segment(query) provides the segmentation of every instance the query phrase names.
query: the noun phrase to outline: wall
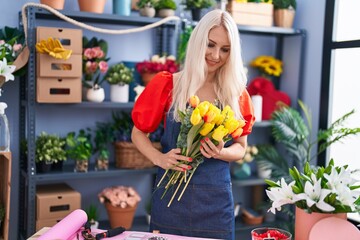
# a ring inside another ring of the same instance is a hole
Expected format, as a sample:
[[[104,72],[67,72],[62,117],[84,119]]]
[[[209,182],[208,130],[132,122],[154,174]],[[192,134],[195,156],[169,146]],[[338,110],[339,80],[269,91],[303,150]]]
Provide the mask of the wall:
[[[304,83],[302,87],[302,99],[311,109],[313,116],[313,129],[317,129],[318,125],[319,107],[319,102],[321,75],[321,70],[323,31],[324,20],[325,0],[302,0],[298,2],[298,6],[296,14],[294,27],[305,29],[307,33],[303,73]],[[14,81],[5,83],[4,93],[0,100],[8,103],[7,113],[9,120],[12,138],[11,143],[11,150],[13,155],[12,186],[13,191],[11,195],[12,201],[11,209],[12,215],[10,219],[10,225],[17,226],[18,195],[17,190],[19,174],[18,159],[19,153],[18,140],[17,138],[19,130],[19,97],[18,93],[19,85],[19,78]],[[18,14],[23,4],[33,1],[17,0],[18,1],[0,0],[0,6],[6,6],[6,14],[0,14],[0,27],[8,26],[13,27],[18,26]],[[73,1],[66,0],[65,7],[66,10],[78,10],[77,1]],[[122,48],[121,55],[127,60],[131,61],[134,53],[130,51],[122,50],[128,48]],[[112,1],[108,0],[105,9],[105,13],[111,13],[112,5]],[[137,55],[135,59],[139,57],[148,57],[149,52],[136,51]],[[244,52],[248,57],[247,61],[251,60],[252,53],[244,45]],[[143,44],[147,44],[146,38],[133,37],[129,35],[129,42],[133,39],[145,39]],[[293,44],[299,44],[293,41],[287,48],[291,49]],[[289,64],[291,64],[291,58],[286,57]]]

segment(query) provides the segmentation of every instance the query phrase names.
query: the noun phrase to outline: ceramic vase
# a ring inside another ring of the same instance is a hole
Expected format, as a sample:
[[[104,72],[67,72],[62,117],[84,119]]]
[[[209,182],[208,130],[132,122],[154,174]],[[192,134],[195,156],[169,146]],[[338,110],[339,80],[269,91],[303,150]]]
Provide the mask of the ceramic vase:
[[[139,9],[139,12],[140,16],[150,17],[154,17],[156,13],[155,8],[151,7],[147,7],[146,5],[146,7]]]
[[[83,11],[97,13],[102,13],[104,12],[104,8],[105,6],[106,0],[78,0],[79,7],[80,11]]]
[[[175,15],[175,11],[171,9],[160,9],[158,12],[159,17],[164,18],[169,16],[173,16]]]
[[[105,93],[103,88],[89,88],[91,89],[87,89],[86,98],[88,101],[93,102],[103,102],[105,98]]]
[[[132,1],[130,0],[113,0],[113,13],[119,15],[125,16],[129,16],[131,13],[131,5]]]
[[[105,206],[108,215],[111,228],[115,228],[121,226],[128,230],[132,227],[132,225],[135,213],[137,208],[137,204],[133,207],[128,207],[124,208],[112,206],[109,202],[105,202]]]
[[[40,0],[40,3],[43,4],[47,5],[53,8],[58,10],[62,10],[64,7],[65,0]]]
[[[123,85],[115,84],[113,85],[111,85],[110,92],[110,100],[113,102],[118,102],[125,103],[129,101],[129,85],[127,84]]]
[[[334,217],[346,220],[347,218],[347,214],[345,213],[339,213],[335,214],[331,213],[316,213],[314,212],[310,214],[305,211],[304,210],[297,207],[296,206],[295,219],[295,240],[307,240],[309,239],[309,235],[312,228],[317,222],[325,218],[332,217]]]

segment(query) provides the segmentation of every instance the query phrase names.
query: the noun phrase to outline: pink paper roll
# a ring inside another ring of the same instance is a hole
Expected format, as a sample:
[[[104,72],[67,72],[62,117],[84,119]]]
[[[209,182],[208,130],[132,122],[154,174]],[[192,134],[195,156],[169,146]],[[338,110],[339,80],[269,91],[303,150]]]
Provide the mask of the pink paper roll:
[[[80,209],[77,209],[72,212],[55,225],[50,229],[38,238],[38,240],[44,240],[57,239],[66,240],[71,238],[87,221],[87,216],[86,212]]]

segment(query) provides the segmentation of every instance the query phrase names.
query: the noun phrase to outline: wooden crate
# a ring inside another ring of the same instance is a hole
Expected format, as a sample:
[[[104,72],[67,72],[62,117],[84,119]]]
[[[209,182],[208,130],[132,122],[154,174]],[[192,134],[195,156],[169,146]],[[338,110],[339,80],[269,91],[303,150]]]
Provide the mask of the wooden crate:
[[[9,228],[10,206],[10,196],[11,190],[10,186],[11,182],[11,153],[9,152],[0,152],[0,201],[4,204],[5,208],[5,217],[3,223],[2,222],[3,228],[3,232],[0,236],[1,236],[5,239],[3,240],[8,240],[9,238],[8,234]]]

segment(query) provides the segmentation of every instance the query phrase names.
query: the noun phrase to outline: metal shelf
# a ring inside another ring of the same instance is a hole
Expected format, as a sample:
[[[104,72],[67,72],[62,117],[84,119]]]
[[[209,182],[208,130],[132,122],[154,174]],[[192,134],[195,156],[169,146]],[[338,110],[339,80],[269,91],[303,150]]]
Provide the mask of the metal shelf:
[[[263,121],[259,122],[255,122],[254,124],[254,127],[270,127],[271,126],[271,122],[269,121]]]
[[[120,103],[113,102],[107,101],[105,101],[100,103],[92,102],[85,102],[68,104],[64,103],[55,104],[53,103],[45,103],[37,104],[37,107],[54,106],[58,107],[75,108],[82,108],[101,109],[132,109],[134,105],[134,102]]]
[[[95,165],[90,165],[89,168],[90,170],[87,172],[74,172],[74,165],[66,165],[63,167],[63,171],[56,172],[42,173],[36,174],[32,177],[36,182],[41,184],[43,183],[47,183],[50,181],[62,181],[65,179],[69,180],[84,179],[108,178],[113,177],[117,177],[122,175],[131,174],[154,174],[157,172],[157,168],[139,169],[123,169],[115,168],[114,166],[110,166],[109,170],[103,171],[99,171],[93,170]]]
[[[266,184],[263,178],[260,178],[254,175],[252,175],[245,179],[240,179],[232,178],[232,184],[236,186],[243,187],[251,186],[262,185],[266,185]]]

